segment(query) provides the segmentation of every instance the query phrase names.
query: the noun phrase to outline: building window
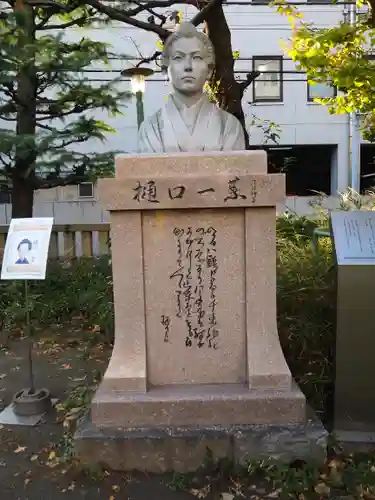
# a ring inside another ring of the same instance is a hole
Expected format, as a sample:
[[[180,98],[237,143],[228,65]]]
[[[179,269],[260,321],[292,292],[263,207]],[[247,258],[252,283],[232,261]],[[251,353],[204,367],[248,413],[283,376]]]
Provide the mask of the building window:
[[[0,190],[0,204],[11,204],[11,195],[9,191],[5,191],[1,189]]]
[[[282,102],[283,98],[282,64],[282,56],[255,56],[253,59],[253,70],[261,73],[253,82],[253,102]]]
[[[288,196],[317,196],[317,192],[331,195],[332,190],[331,183],[331,173],[335,152],[337,149],[337,145],[312,145],[300,146],[292,145],[266,146],[254,146],[250,149],[264,149],[267,151],[268,173],[282,173],[286,174],[286,192]]]
[[[328,83],[321,83],[311,84],[307,81],[307,98],[308,102],[313,102],[315,98],[331,98],[336,96],[337,92],[336,88]]]
[[[93,183],[89,182],[85,182],[78,185],[78,194],[79,198],[91,198],[94,196],[94,192]]]
[[[0,204],[11,204],[11,188],[9,185],[1,184],[0,187]]]

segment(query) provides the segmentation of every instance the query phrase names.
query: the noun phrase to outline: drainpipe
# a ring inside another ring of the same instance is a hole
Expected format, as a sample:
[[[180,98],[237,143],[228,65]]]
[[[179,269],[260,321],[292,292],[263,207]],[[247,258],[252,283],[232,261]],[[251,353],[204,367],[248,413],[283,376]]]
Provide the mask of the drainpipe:
[[[350,174],[349,185],[355,192],[360,193],[360,147],[361,145],[357,110],[349,114],[349,137],[350,159],[349,166],[350,164]],[[352,27],[356,24],[357,12],[356,4],[351,4],[349,7],[349,22]]]

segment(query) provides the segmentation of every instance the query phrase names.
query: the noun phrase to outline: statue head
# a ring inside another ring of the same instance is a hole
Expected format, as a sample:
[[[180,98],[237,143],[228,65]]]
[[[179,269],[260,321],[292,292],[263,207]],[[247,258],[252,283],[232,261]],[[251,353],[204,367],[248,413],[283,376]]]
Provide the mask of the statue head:
[[[203,33],[197,30],[193,24],[189,23],[182,23],[176,31],[168,37],[165,43],[162,61],[162,68],[168,70],[168,75],[172,85],[177,92],[188,95],[194,95],[202,92],[205,83],[210,77],[214,68],[215,63],[214,48],[209,38]]]

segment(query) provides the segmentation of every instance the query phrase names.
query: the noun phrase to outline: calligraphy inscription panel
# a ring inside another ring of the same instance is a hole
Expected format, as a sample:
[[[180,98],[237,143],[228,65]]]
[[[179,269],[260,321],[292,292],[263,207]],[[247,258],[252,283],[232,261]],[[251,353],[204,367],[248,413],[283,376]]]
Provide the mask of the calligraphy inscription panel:
[[[226,173],[216,173],[215,175],[209,176],[160,177],[155,179],[143,177],[131,177],[124,179],[103,179],[99,181],[99,198],[107,210],[142,210],[196,208],[243,207],[274,206],[285,201],[285,178],[284,174],[263,175],[251,174],[230,175]]]
[[[220,383],[237,383],[246,381],[245,285],[244,232],[244,210],[233,209],[229,212],[224,210],[207,210],[203,212],[167,211],[143,214],[143,226],[146,320],[148,381],[152,385]]]

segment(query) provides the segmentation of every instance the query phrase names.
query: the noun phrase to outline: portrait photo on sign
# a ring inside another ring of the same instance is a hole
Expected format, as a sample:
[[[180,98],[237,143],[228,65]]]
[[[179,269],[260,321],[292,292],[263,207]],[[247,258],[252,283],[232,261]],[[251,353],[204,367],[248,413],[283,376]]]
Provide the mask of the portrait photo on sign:
[[[36,240],[32,243],[29,238],[23,238],[19,243],[17,247],[17,258],[15,262],[15,264],[31,264],[34,262],[34,258],[32,254],[33,247],[33,243],[34,243],[34,248],[36,247],[38,242]]]
[[[32,218],[28,219],[12,219],[6,242],[2,267],[1,279],[44,279],[53,219],[51,218]]]

